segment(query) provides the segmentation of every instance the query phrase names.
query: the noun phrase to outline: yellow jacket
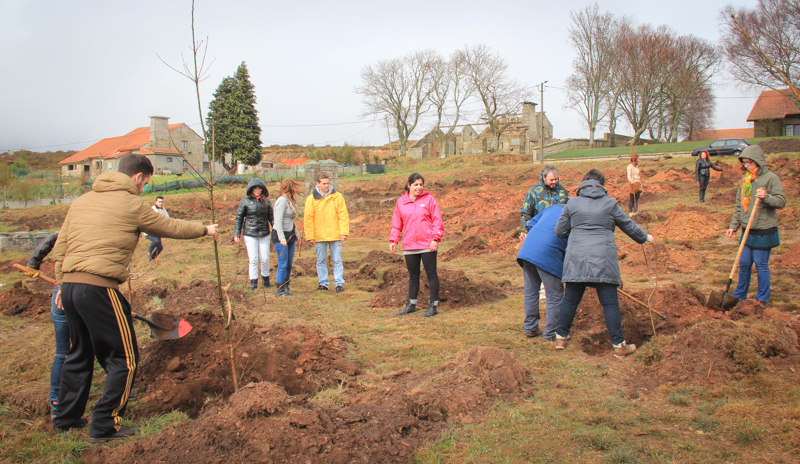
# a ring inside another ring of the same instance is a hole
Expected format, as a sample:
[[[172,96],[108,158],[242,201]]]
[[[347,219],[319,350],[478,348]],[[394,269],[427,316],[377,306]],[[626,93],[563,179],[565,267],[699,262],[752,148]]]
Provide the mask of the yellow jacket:
[[[322,242],[339,241],[341,235],[349,236],[349,216],[343,196],[331,188],[331,193],[323,197],[315,187],[306,199],[304,215],[304,228],[305,240],[312,240]]]
[[[62,226],[54,250],[56,278],[58,282],[83,283],[115,289],[129,278],[128,267],[142,231],[156,237],[181,239],[198,238],[205,234],[204,224],[169,218],[154,211],[139,195],[137,186],[128,175],[110,170],[98,176],[92,186],[92,191],[85,194],[73,202]]]

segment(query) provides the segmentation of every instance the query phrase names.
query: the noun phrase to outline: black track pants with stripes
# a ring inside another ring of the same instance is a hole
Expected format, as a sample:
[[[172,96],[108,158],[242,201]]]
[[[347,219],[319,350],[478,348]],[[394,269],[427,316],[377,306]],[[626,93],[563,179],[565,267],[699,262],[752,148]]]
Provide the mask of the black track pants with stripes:
[[[95,405],[92,417],[90,437],[102,437],[112,434],[121,427],[121,417],[125,411],[131,387],[133,383],[139,356],[130,307],[123,295],[117,290],[86,284],[64,283],[61,288],[61,299],[68,320],[70,337],[72,344],[63,366],[59,397],[58,416],[53,422],[53,427],[66,427],[80,419],[84,413],[89,396],[95,358],[107,374],[102,397]]]

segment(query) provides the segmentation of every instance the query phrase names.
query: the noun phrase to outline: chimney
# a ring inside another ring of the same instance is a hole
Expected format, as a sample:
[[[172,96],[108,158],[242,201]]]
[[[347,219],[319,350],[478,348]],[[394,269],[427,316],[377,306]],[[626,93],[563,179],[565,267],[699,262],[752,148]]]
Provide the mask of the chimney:
[[[169,141],[170,137],[168,127],[168,123],[169,117],[159,116],[151,116],[150,135],[150,140],[151,148],[158,149],[169,149],[170,147]]]

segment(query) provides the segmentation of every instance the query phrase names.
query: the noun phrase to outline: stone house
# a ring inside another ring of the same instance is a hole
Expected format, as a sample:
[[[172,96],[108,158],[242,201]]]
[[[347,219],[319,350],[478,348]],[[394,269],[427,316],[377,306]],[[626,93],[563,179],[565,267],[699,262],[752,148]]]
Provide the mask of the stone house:
[[[800,109],[791,97],[792,93],[790,89],[766,90],[761,92],[746,121],[754,123],[754,137],[791,136],[800,136]]]
[[[119,158],[127,154],[134,153],[145,155],[152,163],[156,174],[193,172],[196,170],[201,173],[207,168],[203,152],[203,139],[197,133],[184,123],[168,124],[169,117],[152,116],[150,127],[140,127],[124,135],[104,139],[77,153],[61,161],[62,175],[77,177],[94,177],[105,171],[118,169]]]
[[[545,146],[553,141],[553,125],[543,113],[534,111],[536,104],[531,102],[523,102],[522,113],[505,117],[499,118],[500,142],[500,150],[506,152],[532,154],[541,143],[543,133],[544,142]],[[440,153],[442,149],[440,138],[434,131],[428,133],[408,149],[407,153],[410,158],[430,158],[443,157],[455,154],[472,154],[490,151],[492,144],[492,133],[486,123],[465,125],[460,133],[454,132],[448,139],[445,149],[445,153]],[[482,125],[487,127],[479,133],[471,126]],[[542,132],[542,121],[545,127]]]

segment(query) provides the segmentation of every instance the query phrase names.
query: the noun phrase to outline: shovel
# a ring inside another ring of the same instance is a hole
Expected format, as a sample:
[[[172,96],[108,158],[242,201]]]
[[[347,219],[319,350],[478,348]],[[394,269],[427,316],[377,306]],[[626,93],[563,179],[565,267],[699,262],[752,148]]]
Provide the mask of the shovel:
[[[737,255],[731,270],[725,291],[721,294],[716,291],[712,291],[707,300],[706,306],[717,311],[724,311],[733,308],[739,302],[738,298],[728,295],[733,279],[738,268],[739,261],[755,216],[759,205],[760,198],[756,197],[754,203],[752,212],[741,240]]]
[[[152,338],[165,340],[168,339],[177,339],[183,337],[192,330],[192,326],[186,321],[180,317],[158,312],[152,312],[152,319],[147,318],[133,311],[131,313],[133,317],[147,324],[151,330],[150,334]],[[37,272],[27,267],[14,263],[13,267],[23,272]],[[39,273],[38,277],[43,280],[54,285],[58,285],[55,280]]]

